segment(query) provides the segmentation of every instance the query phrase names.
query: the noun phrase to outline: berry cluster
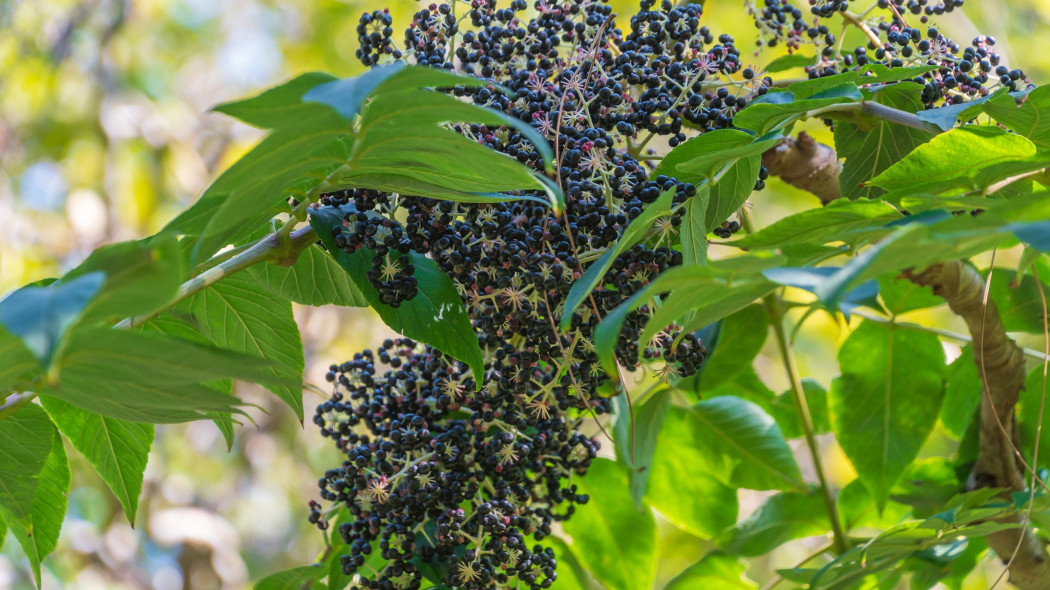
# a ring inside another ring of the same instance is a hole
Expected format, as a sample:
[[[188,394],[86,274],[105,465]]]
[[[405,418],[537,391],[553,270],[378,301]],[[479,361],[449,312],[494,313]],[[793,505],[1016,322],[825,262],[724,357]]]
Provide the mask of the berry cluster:
[[[418,294],[413,261],[445,272],[459,291],[486,359],[480,376],[436,349],[407,340],[387,341],[375,353],[365,351],[328,372],[336,393],[318,408],[314,421],[347,457],[319,481],[322,498],[349,513],[337,530],[350,551],[342,559],[344,573],[357,575],[355,588],[403,590],[420,587],[425,571],[436,571],[446,585],[468,589],[549,588],[556,578],[554,554],[538,543],[587,499],[570,481],[584,474],[598,449],[597,441],[578,432],[583,419],[609,411],[610,378],[601,367],[592,341],[599,321],[667,269],[684,263],[679,234],[684,206],[698,195],[695,185],[653,171],[654,142],[674,148],[693,134],[732,127],[734,114],[772,87],[772,80],[745,66],[733,38],[701,26],[702,4],[644,0],[624,31],[618,28],[605,0],[538,0],[531,8],[522,0],[500,9],[492,0],[459,0],[459,6],[432,4],[415,14],[399,48],[385,10],[364,15],[358,28],[361,60],[368,66],[400,59],[470,74],[493,82],[489,87],[450,89],[457,98],[504,112],[533,126],[555,148],[554,178],[566,196],[565,210],[558,213],[532,199],[472,205],[356,188],[327,194],[321,203],[344,211],[344,224],[333,231],[337,247],[372,260],[367,276],[388,306],[406,305]],[[808,42],[820,49],[808,75],[818,78],[877,63],[893,68],[929,64],[937,67],[920,74],[927,106],[985,95],[997,84],[1015,89],[1025,76],[1000,68],[992,39],[982,37],[963,53],[935,30],[908,27],[903,14],[948,12],[960,3],[882,2],[883,19],[852,17],[873,41],[850,52],[820,19],[849,12],[848,1],[811,2],[807,13],[784,0],[765,0],[763,9],[750,6],[766,45],[785,44],[791,51]],[[614,353],[624,370],[653,369],[666,382],[696,373],[705,357],[704,342],[673,324],[647,342],[637,342],[654,309],[646,305],[627,315]],[[620,253],[578,310],[565,309],[572,283],[620,241],[629,225],[663,195],[672,206],[656,213],[638,243]],[[518,132],[505,128],[463,123],[452,130],[541,172],[545,169],[540,153]],[[725,239],[740,229],[739,221],[724,220],[712,232]],[[323,528],[329,526],[320,504],[313,504],[311,520]],[[377,551],[386,564],[374,570],[365,563]],[[762,167],[754,189],[763,189],[767,173]],[[557,328],[568,313],[569,331]]]
[[[1000,88],[1015,91],[1032,87],[1024,72],[1001,65],[1001,56],[993,50],[995,39],[988,36],[978,36],[964,49],[930,25],[930,17],[949,13],[962,6],[964,0],[945,0],[936,3],[928,0],[878,0],[874,10],[869,10],[862,15],[852,14],[848,0],[825,2],[809,0],[809,15],[788,0],[765,0],[761,8],[750,2],[748,6],[762,35],[760,45],[775,46],[783,42],[792,52],[805,44],[813,44],[818,51],[813,65],[806,68],[810,78],[830,76],[874,64],[895,68],[908,67],[927,68],[908,80],[923,84],[922,101],[927,108],[960,103],[984,96]],[[870,39],[866,45],[848,49],[819,18],[827,18],[842,13],[846,22],[861,29]]]

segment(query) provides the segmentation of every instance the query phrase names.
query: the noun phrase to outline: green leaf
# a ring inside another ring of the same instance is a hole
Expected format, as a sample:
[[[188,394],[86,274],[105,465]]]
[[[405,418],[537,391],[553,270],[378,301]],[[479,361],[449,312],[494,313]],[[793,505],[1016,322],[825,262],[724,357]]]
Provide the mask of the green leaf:
[[[371,266],[372,251],[363,248],[351,255],[338,248],[332,235],[332,227],[340,227],[349,208],[322,207],[311,211],[310,222],[328,250],[387,325],[392,329],[406,336],[426,343],[469,366],[474,374],[476,384],[480,386],[484,370],[484,362],[480,346],[462,300],[452,281],[431,259],[417,253],[410,253],[419,292],[417,296],[395,308],[380,302],[377,290],[366,278],[366,272]]]
[[[659,217],[669,212],[675,191],[667,190],[657,200],[645,208],[642,213],[628,224],[619,240],[598,259],[590,264],[579,279],[574,282],[566,298],[560,327],[566,331],[571,324],[573,314],[584,300],[603,280],[614,259],[643,239],[652,228],[653,222]]]
[[[1031,140],[1036,145],[1042,148],[1050,148],[1050,86],[1041,86],[1028,93],[1019,106],[1014,97],[1006,93],[998,95],[984,105],[984,111],[997,121],[1016,133]]]
[[[948,366],[945,374],[946,382],[946,391],[939,418],[945,430],[956,438],[961,440],[974,417],[980,400],[982,385],[972,346],[968,344],[962,348],[961,354]]]
[[[756,404],[730,395],[702,401],[689,408],[686,415],[694,443],[706,453],[711,472],[727,485],[758,490],[804,490],[800,469],[776,422]]]
[[[847,531],[851,531],[859,529],[887,529],[897,525],[910,516],[911,512],[909,507],[890,500],[885,505],[881,511],[860,478],[853,480],[839,491],[836,501],[839,514],[843,524]]]
[[[727,169],[720,178],[710,189],[710,200],[705,221],[706,227],[714,228],[719,226],[744,205],[748,198],[753,192],[760,173],[761,159],[760,155],[756,155],[741,159]]]
[[[1016,275],[1013,271],[995,267],[989,289],[989,299],[995,301],[1006,330],[1039,334],[1043,333],[1046,321],[1043,316],[1042,299],[1040,293],[1040,285],[1035,277],[1027,273],[1015,284]],[[1050,293],[1050,286],[1044,281],[1042,287],[1044,293]],[[983,277],[987,278],[989,270],[985,269],[981,273]]]
[[[786,438],[802,438],[805,434],[794,398],[794,393],[790,390],[776,396],[769,404],[767,411],[777,422]],[[803,390],[811,416],[814,434],[823,434],[830,431],[830,423],[828,413],[827,392],[818,382],[810,378],[802,379]]]
[[[1036,148],[1032,142],[1024,138],[995,127],[968,126],[955,129],[934,137],[866,183],[888,190],[916,186],[918,182],[948,181],[960,178],[970,178],[981,169],[1017,159],[1027,158],[1035,154]]]
[[[702,134],[683,143],[671,150],[661,161],[650,177],[655,177],[661,174],[676,178],[682,181],[697,184],[710,179],[721,169],[740,160],[758,156],[781,141],[781,136],[762,137],[756,140],[751,134],[735,129],[721,129]]]
[[[12,529],[31,526],[33,515],[33,502],[39,477],[53,446],[54,428],[42,409],[34,404],[28,404],[0,422],[0,440],[6,441],[0,448],[0,509],[4,510],[3,518]]]
[[[855,84],[847,82],[826,88],[809,97],[805,97],[791,88],[782,93],[786,99],[789,95],[793,100],[785,102],[754,101],[734,116],[733,122],[734,126],[753,131],[760,136],[782,129],[800,119],[809,111],[835,104],[860,101],[863,97]]]
[[[1028,374],[1024,388],[1020,393],[1017,413],[1022,439],[1028,443],[1024,451],[1030,462],[1036,436],[1036,428],[1039,424],[1039,415],[1040,405],[1045,392],[1050,394],[1050,385],[1044,385],[1043,366],[1040,362]],[[1043,408],[1042,429],[1038,447],[1040,465],[1046,465],[1050,456],[1050,414],[1050,401]]]
[[[766,554],[787,541],[804,537],[825,534],[830,527],[822,499],[816,491],[808,494],[790,493],[779,493],[766,500],[752,515],[724,533],[716,542],[724,550],[731,555],[754,556]]]
[[[965,123],[976,117],[984,110],[981,105],[989,100],[997,97],[999,93],[997,92],[965,102],[927,110],[919,110],[916,114],[919,119],[935,124],[944,131],[952,129],[960,118]]]
[[[0,451],[0,517],[4,518],[30,562],[38,587],[40,583],[40,565],[45,556],[54,550],[65,514],[70,480],[68,463],[60,435],[39,406],[29,404],[0,423],[0,439],[7,441]],[[10,494],[18,494],[17,500]]]
[[[260,128],[269,129],[294,126],[296,121],[322,107],[316,104],[304,103],[303,94],[319,85],[336,80],[334,76],[319,72],[310,72],[301,75],[285,83],[265,91],[259,95],[248,99],[224,103],[216,106],[212,110],[234,117],[246,123]]]
[[[884,504],[893,485],[913,460],[935,424],[944,392],[943,376],[944,353],[937,337],[931,334],[894,328],[891,324],[865,322],[843,342],[838,355],[842,375],[833,382],[829,397],[832,428],[845,453],[881,508]]]
[[[39,361],[26,346],[22,339],[10,333],[0,323],[0,356],[4,361],[0,366],[0,392],[8,391],[21,384],[27,385],[35,376],[39,374],[42,368]]]
[[[931,288],[918,285],[911,281],[892,277],[880,277],[878,281],[879,285],[879,294],[886,309],[891,315],[897,315],[916,310],[939,306],[945,303],[943,299],[933,294]]]
[[[914,517],[921,518],[931,516],[941,511],[948,501],[965,489],[965,484],[959,481],[951,461],[943,457],[931,457],[917,460],[909,466],[891,490],[890,496],[894,501],[913,507]]]
[[[302,252],[291,267],[278,266],[274,264],[264,264],[251,267],[250,271],[258,281],[277,294],[299,304],[317,306],[332,304],[351,307],[368,307],[368,301],[335,260],[319,248],[311,246]]]
[[[769,329],[769,314],[759,305],[750,305],[724,319],[722,331],[719,337],[718,346],[709,355],[705,361],[704,374],[700,381],[700,392],[716,388],[721,384],[731,380],[739,373],[749,367],[762,348],[767,338]]]
[[[552,536],[543,540],[554,549],[556,561],[558,565],[556,582],[558,590],[590,590],[594,588],[601,588],[583,568],[569,546],[560,537]]]
[[[709,450],[696,445],[694,431],[696,426],[682,410],[674,409],[668,414],[657,444],[658,452],[654,454],[645,501],[679,528],[701,538],[713,538],[735,523],[738,510],[736,489],[724,484],[709,471]]]
[[[797,53],[780,56],[772,61],[765,67],[765,71],[769,73],[777,73],[796,68],[808,66],[814,62],[814,57]]]
[[[586,569],[608,588],[651,588],[656,572],[656,524],[650,511],[640,513],[636,510],[630,497],[628,475],[617,463],[601,457],[594,460],[585,478],[581,479],[578,485],[590,498],[588,505],[579,507],[573,517],[564,523],[564,530],[573,538],[572,551]]]
[[[711,190],[704,186],[698,194],[684,203],[683,208],[680,242],[684,265],[702,264],[706,263],[708,243],[707,239],[708,227],[704,220],[710,199]]]
[[[746,577],[747,564],[741,560],[727,555],[718,551],[707,554],[698,562],[690,566],[680,574],[670,581],[664,590],[694,590],[704,588],[731,590],[748,590],[758,588],[757,584]]]
[[[0,517],[0,549],[3,549],[4,541],[6,537],[8,530],[6,523]]]
[[[826,207],[806,210],[784,218],[771,225],[732,243],[742,248],[777,248],[795,244],[822,244],[834,241],[853,243],[865,237],[872,230],[881,230],[885,224],[900,218],[900,213],[888,204],[880,201],[839,199],[831,202]]]
[[[106,321],[151,313],[166,306],[174,298],[183,278],[183,269],[178,243],[174,236],[161,236],[149,240],[131,241],[104,246],[95,251],[82,263],[63,277],[62,282],[98,272],[105,272],[105,281],[82,314],[82,322]]]
[[[842,121],[836,123],[834,133],[835,147],[840,158],[844,158],[843,168],[839,178],[842,195],[849,199],[867,198],[879,196],[886,191],[878,187],[862,185],[905,157],[917,147],[930,139],[932,135],[923,131],[884,121],[878,121],[872,129],[866,129],[854,123]],[[875,93],[875,102],[907,112],[916,112],[923,107],[920,99],[922,88],[918,84],[895,84],[883,88]]]
[[[303,419],[302,385],[304,365],[303,350],[298,327],[292,314],[291,301],[262,288],[249,276],[237,274],[229,277],[194,295],[190,300],[189,306],[198,321],[205,336],[223,348],[267,360],[266,375],[254,375],[251,380],[268,386],[270,390],[292,408],[299,420]],[[240,376],[229,374],[221,376]]]
[[[323,568],[315,565],[297,567],[282,571],[268,576],[257,582],[254,586],[255,590],[301,590],[304,586],[325,575]]]
[[[52,356],[65,336],[68,328],[75,322],[105,281],[105,273],[95,272],[65,281],[56,282],[46,286],[26,286],[11,293],[0,301],[0,324],[11,334],[20,338],[37,359],[45,366],[50,364]]]
[[[41,401],[49,416],[77,450],[81,452],[111,489],[123,507],[130,523],[134,523],[148,455],[154,439],[154,425],[129,422],[86,411],[54,398],[45,397]]]
[[[620,461],[628,467],[631,497],[639,513],[644,509],[643,500],[659,435],[670,404],[670,390],[664,389],[655,393],[643,403],[635,407],[633,416],[623,393],[613,398],[616,419],[614,426],[617,456]]]
[[[851,289],[855,278],[863,269],[862,261],[877,254],[879,245],[864,251],[854,260],[855,264],[842,267],[794,267],[767,269],[763,274],[768,278],[778,283],[810,291],[817,296],[819,306],[832,312],[841,311],[848,322],[852,310],[862,305],[872,306],[877,305],[876,299],[879,286],[876,281],[870,280]]]

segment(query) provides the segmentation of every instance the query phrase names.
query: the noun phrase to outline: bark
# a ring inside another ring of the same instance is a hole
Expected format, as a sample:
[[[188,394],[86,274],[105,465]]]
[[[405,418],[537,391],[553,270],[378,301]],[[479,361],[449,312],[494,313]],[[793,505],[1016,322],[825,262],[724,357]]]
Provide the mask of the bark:
[[[765,152],[762,157],[762,162],[771,175],[778,176],[785,182],[815,195],[825,204],[841,197],[839,178],[843,165],[832,148],[818,142],[805,132],[801,132],[797,140],[787,136],[775,147]]]
[[[974,356],[985,383],[979,410],[980,441],[977,461],[967,481],[967,488],[1000,487],[1012,492],[1026,490],[1025,471],[1015,450],[1021,448],[1014,408],[1026,380],[1022,349],[1007,335],[995,303],[990,300],[984,305],[984,282],[976,271],[961,260],[932,265],[924,270],[904,272],[904,276],[916,284],[931,287],[967,325],[973,340]],[[825,204],[841,196],[838,179],[842,166],[833,149],[816,141],[803,131],[795,141],[789,137],[763,155],[763,163],[771,174],[798,188],[811,192]],[[1050,556],[1029,525],[992,534],[987,537],[989,545],[1009,568],[1009,582],[1023,590],[1050,590]],[[1023,513],[1002,520],[1023,523]]]

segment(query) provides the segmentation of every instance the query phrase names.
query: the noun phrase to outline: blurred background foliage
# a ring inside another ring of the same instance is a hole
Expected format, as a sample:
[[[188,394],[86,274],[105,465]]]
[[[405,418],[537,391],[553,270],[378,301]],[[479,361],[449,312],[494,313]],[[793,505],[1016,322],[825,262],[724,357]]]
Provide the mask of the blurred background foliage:
[[[246,96],[305,71],[320,70],[347,77],[363,69],[355,58],[357,20],[363,11],[381,7],[377,1],[355,0],[0,0],[0,293],[69,270],[100,244],[149,235],[196,199],[208,182],[260,139],[261,132],[209,111],[214,104]],[[241,589],[267,573],[312,561],[324,544],[320,534],[306,523],[307,503],[315,494],[317,476],[340,460],[311,427],[303,428],[288,409],[263,391],[242,385],[238,394],[258,406],[229,451],[211,422],[160,426],[149,464],[137,523],[127,523],[118,504],[87,464],[75,465],[69,512],[57,552],[45,563],[44,588],[117,589]],[[996,36],[1003,55],[1042,85],[1050,79],[1050,53],[1044,44],[1050,31],[1050,0],[970,0],[964,10],[936,22],[956,40],[966,44],[978,31]],[[307,384],[322,384],[326,367],[380,341],[389,332],[368,309],[297,308],[307,355]],[[808,320],[794,342],[804,372],[826,386],[836,371],[835,347],[848,329],[827,316]],[[710,544],[662,521],[660,580],[667,581],[710,549]],[[815,203],[813,198],[771,179],[768,189],[752,197],[753,212],[761,224]],[[752,47],[756,37],[739,0],[707,0],[705,25],[735,35],[739,47]],[[823,541],[803,538],[751,563],[749,577],[767,581],[775,568],[790,566]],[[8,541],[0,552],[0,588],[32,588],[28,567],[16,543]],[[845,487],[854,472],[830,439],[823,441],[834,484]],[[787,387],[771,349],[758,358],[760,378],[776,392]],[[951,453],[957,442],[941,430],[932,436],[923,455]],[[402,28],[422,5],[408,0],[386,2]],[[999,570],[991,562],[968,578],[965,588],[986,588]],[[926,310],[908,319],[958,329],[949,313]],[[741,497],[741,518],[762,502],[760,493]],[[830,133],[817,121],[806,129],[830,144]],[[613,0],[618,14],[633,14],[635,2]],[[749,56],[748,66],[762,66],[776,55]],[[322,397],[308,386],[304,393],[308,409]]]

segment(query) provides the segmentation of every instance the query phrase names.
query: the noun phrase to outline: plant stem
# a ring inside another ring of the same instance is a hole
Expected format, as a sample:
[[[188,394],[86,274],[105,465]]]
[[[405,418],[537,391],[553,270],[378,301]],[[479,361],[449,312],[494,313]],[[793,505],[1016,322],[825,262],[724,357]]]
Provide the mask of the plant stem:
[[[199,274],[183,283],[179,288],[169,307],[187,298],[230,275],[261,262],[269,260],[287,247],[275,232],[258,240],[248,248]],[[310,226],[293,231],[289,236],[290,244],[296,254],[315,241],[318,237]],[[139,325],[153,316],[149,315],[127,318],[116,325],[116,328],[132,328]]]
[[[820,487],[833,535],[833,546],[836,553],[841,555],[849,549],[848,541],[837,512],[837,507],[824,471],[812,418],[795,358],[791,350],[789,340],[784,325],[784,301],[779,295],[771,294],[762,299],[769,315],[777,343],[777,347],[785,370],[790,380],[792,393]],[[742,210],[740,218],[744,230],[748,233],[754,233],[754,227],[747,212]]]
[[[775,295],[768,295],[763,299],[771,320],[780,356],[791,383],[793,396],[819,483],[833,534],[833,542],[836,553],[841,554],[848,550],[847,539],[839,518],[836,505],[823,468],[818,444],[816,438],[812,419],[795,359],[790,347],[784,325],[784,315],[780,298]]]

